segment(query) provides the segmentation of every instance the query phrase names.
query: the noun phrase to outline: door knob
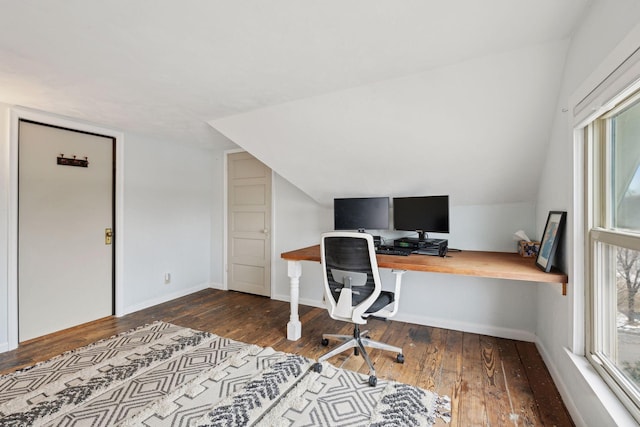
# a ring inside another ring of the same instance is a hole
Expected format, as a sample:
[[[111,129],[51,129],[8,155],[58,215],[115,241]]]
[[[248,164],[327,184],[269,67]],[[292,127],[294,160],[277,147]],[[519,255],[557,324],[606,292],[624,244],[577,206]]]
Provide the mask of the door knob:
[[[110,245],[112,244],[113,232],[111,228],[106,228],[105,231],[105,245]]]

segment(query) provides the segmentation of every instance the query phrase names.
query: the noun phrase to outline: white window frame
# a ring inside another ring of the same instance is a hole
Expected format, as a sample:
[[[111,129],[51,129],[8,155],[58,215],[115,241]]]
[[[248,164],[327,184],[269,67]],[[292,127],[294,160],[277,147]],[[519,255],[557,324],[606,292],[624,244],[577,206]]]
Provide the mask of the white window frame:
[[[617,337],[616,330],[617,299],[615,286],[606,286],[606,282],[611,283],[616,281],[616,270],[609,267],[616,265],[615,251],[607,248],[615,246],[640,251],[640,233],[626,231],[613,228],[614,211],[610,201],[612,162],[610,118],[632,103],[640,100],[640,91],[623,101],[622,99],[630,91],[625,89],[611,105],[610,111],[597,117],[584,128],[585,180],[584,184],[585,192],[585,268],[584,272],[587,285],[586,300],[586,316],[585,353],[595,369],[636,419],[640,421],[640,389],[626,378],[611,360],[616,358],[617,344],[610,341]]]

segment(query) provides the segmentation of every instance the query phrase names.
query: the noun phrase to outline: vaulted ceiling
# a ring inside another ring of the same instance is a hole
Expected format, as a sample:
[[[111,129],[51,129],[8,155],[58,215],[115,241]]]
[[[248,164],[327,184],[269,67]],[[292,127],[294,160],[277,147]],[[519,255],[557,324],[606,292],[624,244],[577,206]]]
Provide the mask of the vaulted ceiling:
[[[571,35],[591,0],[483,0],[336,1],[122,0],[103,2],[94,0],[0,1],[0,102],[32,108],[132,132],[214,149],[239,146],[253,153],[282,176],[321,202],[345,195],[397,195],[452,194],[453,204],[498,203],[533,200],[555,109],[565,56]]]

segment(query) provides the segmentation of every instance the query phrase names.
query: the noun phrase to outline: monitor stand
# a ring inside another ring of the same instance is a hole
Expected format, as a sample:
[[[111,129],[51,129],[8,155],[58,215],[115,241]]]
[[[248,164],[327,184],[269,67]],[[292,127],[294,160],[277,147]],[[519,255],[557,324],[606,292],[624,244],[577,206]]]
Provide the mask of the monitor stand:
[[[428,241],[432,239],[425,239],[406,237],[401,238],[394,240],[394,245],[400,247],[404,247],[413,248],[417,249],[428,245]]]
[[[418,238],[406,237],[394,240],[394,246],[413,248],[414,249],[418,249],[436,247],[448,246],[448,241],[445,239],[433,239],[425,238],[425,232],[418,230]]]
[[[381,246],[382,241],[381,236],[377,235],[372,235],[374,241],[374,245],[376,248],[380,246]],[[365,229],[358,229],[357,231],[360,233],[364,233],[366,232]]]
[[[425,239],[426,233],[421,230],[416,230],[418,238],[405,237],[394,241],[401,244],[395,246],[403,246],[415,248],[420,248],[428,245],[428,242],[434,239]]]

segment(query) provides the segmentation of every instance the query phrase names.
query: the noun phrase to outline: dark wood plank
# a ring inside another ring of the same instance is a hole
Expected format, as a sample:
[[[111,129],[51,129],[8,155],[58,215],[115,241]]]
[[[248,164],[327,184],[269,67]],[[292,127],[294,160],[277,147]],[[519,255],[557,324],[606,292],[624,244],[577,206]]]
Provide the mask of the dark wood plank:
[[[448,395],[451,399],[451,426],[462,426],[460,413],[461,409],[460,404],[463,394],[463,338],[465,334],[463,332],[448,330],[446,334],[445,352],[446,356],[443,361],[440,380],[437,384],[435,391],[441,395]]]
[[[463,363],[463,371],[459,404],[459,426],[475,426],[488,425],[485,400],[483,375],[484,368],[481,353],[480,336],[471,334],[464,334],[463,339],[462,357]]]
[[[397,357],[398,353],[374,349],[369,352],[370,356],[375,368],[377,377],[401,382],[400,377],[407,375],[407,370],[412,368],[414,360],[407,362],[407,357],[412,357],[410,343],[410,324],[391,320],[387,321],[373,320],[368,322],[368,326],[375,324],[376,328],[371,335],[371,338],[385,343],[391,343],[396,346],[402,348],[402,353],[405,359],[403,364],[397,363]]]
[[[567,412],[534,344],[489,337],[395,321],[384,322],[372,320],[364,328],[369,329],[371,337],[403,348],[405,364],[395,363],[395,354],[377,350],[370,351],[378,377],[414,385],[450,396],[452,401],[451,426],[490,425],[517,425],[509,422],[512,412],[518,415],[518,426],[573,426]],[[154,321],[160,320],[195,329],[204,330],[236,340],[316,359],[329,350],[320,344],[322,333],[352,333],[353,325],[331,319],[326,310],[300,305],[299,311],[303,329],[302,339],[295,341],[286,340],[286,324],[289,319],[289,303],[241,293],[209,289],[121,317],[109,317],[22,343],[18,349],[0,354],[0,375],[45,360],[64,352]],[[368,374],[368,368],[361,358],[348,353],[333,357],[331,363]],[[435,426],[445,425],[439,419]]]
[[[480,345],[483,374],[485,402],[488,422],[488,425],[519,425],[518,421],[512,409],[512,400],[505,377],[503,366],[504,366],[496,338],[485,336],[480,336]]]
[[[552,380],[551,376],[534,344],[526,342],[517,342],[516,347],[522,363],[523,368],[533,393],[533,397],[540,412],[541,421],[543,425],[555,426],[564,425],[573,425],[569,415]]]
[[[537,406],[527,377],[516,347],[517,342],[512,340],[499,339],[495,339],[500,352],[504,372],[505,382],[510,395],[513,416],[517,417],[517,421],[519,426],[531,427],[544,425],[540,418],[540,413]]]
[[[413,348],[419,348],[422,356],[418,361],[419,365],[417,367],[415,374],[418,384],[423,388],[428,390],[435,391],[438,385],[442,380],[442,373],[445,354],[447,331],[443,329],[412,325],[411,333]]]

